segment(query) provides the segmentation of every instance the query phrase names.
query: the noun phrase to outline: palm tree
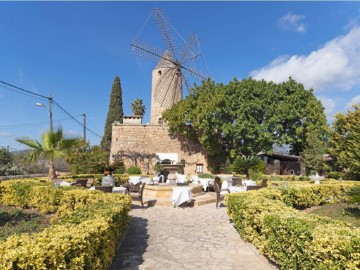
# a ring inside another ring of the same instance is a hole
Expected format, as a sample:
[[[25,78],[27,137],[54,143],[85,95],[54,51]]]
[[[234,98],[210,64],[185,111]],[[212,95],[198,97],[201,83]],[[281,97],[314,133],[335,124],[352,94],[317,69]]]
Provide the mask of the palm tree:
[[[131,102],[131,108],[134,116],[135,115],[143,116],[145,112],[145,105],[143,103],[142,99],[137,98],[137,99],[134,100],[132,104]]]
[[[238,156],[234,161],[231,167],[232,170],[238,173],[245,173],[247,178],[248,180],[249,178],[250,170],[252,170],[256,172],[264,172],[266,168],[266,165],[263,160],[256,156],[246,156],[242,155],[244,156]]]
[[[53,179],[57,177],[54,165],[54,160],[66,156],[68,151],[78,142],[79,138],[66,138],[61,127],[59,127],[57,131],[48,131],[43,133],[41,143],[39,141],[28,138],[19,138],[15,140],[31,148],[32,150],[26,158],[28,161],[35,162],[39,158],[47,158],[49,161],[49,178]]]

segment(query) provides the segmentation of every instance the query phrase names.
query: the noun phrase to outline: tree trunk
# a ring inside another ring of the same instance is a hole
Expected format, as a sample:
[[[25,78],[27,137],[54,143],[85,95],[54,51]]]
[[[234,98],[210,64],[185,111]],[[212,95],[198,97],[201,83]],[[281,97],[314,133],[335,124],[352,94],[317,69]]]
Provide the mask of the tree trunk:
[[[57,177],[55,169],[54,162],[54,161],[50,161],[49,164],[49,178],[50,180],[58,178]]]

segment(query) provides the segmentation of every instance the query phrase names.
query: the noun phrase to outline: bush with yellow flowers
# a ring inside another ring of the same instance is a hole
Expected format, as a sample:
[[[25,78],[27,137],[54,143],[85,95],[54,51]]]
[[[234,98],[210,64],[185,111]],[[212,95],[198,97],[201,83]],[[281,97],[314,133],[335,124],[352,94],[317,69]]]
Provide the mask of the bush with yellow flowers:
[[[19,207],[40,209],[43,213],[53,213],[52,225],[38,233],[15,235],[8,238],[4,241],[0,241],[0,269],[108,269],[114,256],[119,239],[123,236],[128,225],[131,200],[128,195],[114,194],[106,194],[100,191],[90,191],[83,189],[67,187],[63,188],[54,188],[50,183],[39,183],[39,181],[27,180],[15,181],[3,182],[0,189],[0,203]]]
[[[352,182],[331,182],[320,185],[308,185],[285,188],[264,189],[227,195],[225,199],[228,213],[240,235],[246,240],[253,243],[259,250],[263,254],[283,269],[360,269],[360,229],[349,224],[324,217],[304,213],[296,209],[337,202],[346,201],[346,192],[356,183]]]

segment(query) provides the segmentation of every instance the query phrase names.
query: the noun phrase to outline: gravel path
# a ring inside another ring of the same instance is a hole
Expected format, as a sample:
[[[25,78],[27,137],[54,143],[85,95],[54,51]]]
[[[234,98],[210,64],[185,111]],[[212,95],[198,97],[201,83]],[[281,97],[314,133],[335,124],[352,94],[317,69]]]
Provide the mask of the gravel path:
[[[242,269],[257,270],[278,269],[261,256],[253,246],[243,241],[238,234],[231,223],[224,207],[216,209],[214,204],[199,207],[187,208],[156,207],[142,208],[136,206],[130,211],[131,221],[127,233],[109,270],[122,269],[170,269],[195,269],[199,270],[206,269],[222,270],[231,269]]]

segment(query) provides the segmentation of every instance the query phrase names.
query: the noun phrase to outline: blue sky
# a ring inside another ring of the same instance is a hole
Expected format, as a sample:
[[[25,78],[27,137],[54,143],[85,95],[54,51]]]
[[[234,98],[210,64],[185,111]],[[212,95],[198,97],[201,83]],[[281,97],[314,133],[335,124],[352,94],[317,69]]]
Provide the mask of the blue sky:
[[[123,92],[123,105],[125,114],[131,115],[130,103],[136,98],[142,98],[146,107],[144,123],[149,122],[151,90],[151,72],[157,63],[135,57],[132,53],[130,44],[134,36],[165,49],[153,18],[149,17],[151,8],[163,8],[175,30],[185,38],[190,29],[198,34],[204,59],[200,68],[207,69],[214,81],[227,83],[235,77],[241,79],[251,76],[279,82],[291,76],[308,88],[313,88],[317,96],[323,103],[330,124],[336,112],[346,112],[352,103],[360,103],[360,3],[356,2],[102,2],[0,2],[0,80],[46,96],[51,95],[65,109],[81,122],[83,113],[87,114],[87,127],[102,136],[108,107],[111,87],[114,77],[119,75]],[[48,129],[49,124],[47,109],[35,106],[36,102],[48,103],[44,100],[15,92],[0,86],[0,146],[9,146],[13,149],[25,149],[14,140],[24,135],[39,139],[42,132]],[[55,106],[53,110],[54,127],[61,125],[68,135],[82,135],[82,127]],[[92,145],[99,144],[101,138],[87,131],[87,137]],[[176,43],[181,47],[181,38],[176,38]]]

